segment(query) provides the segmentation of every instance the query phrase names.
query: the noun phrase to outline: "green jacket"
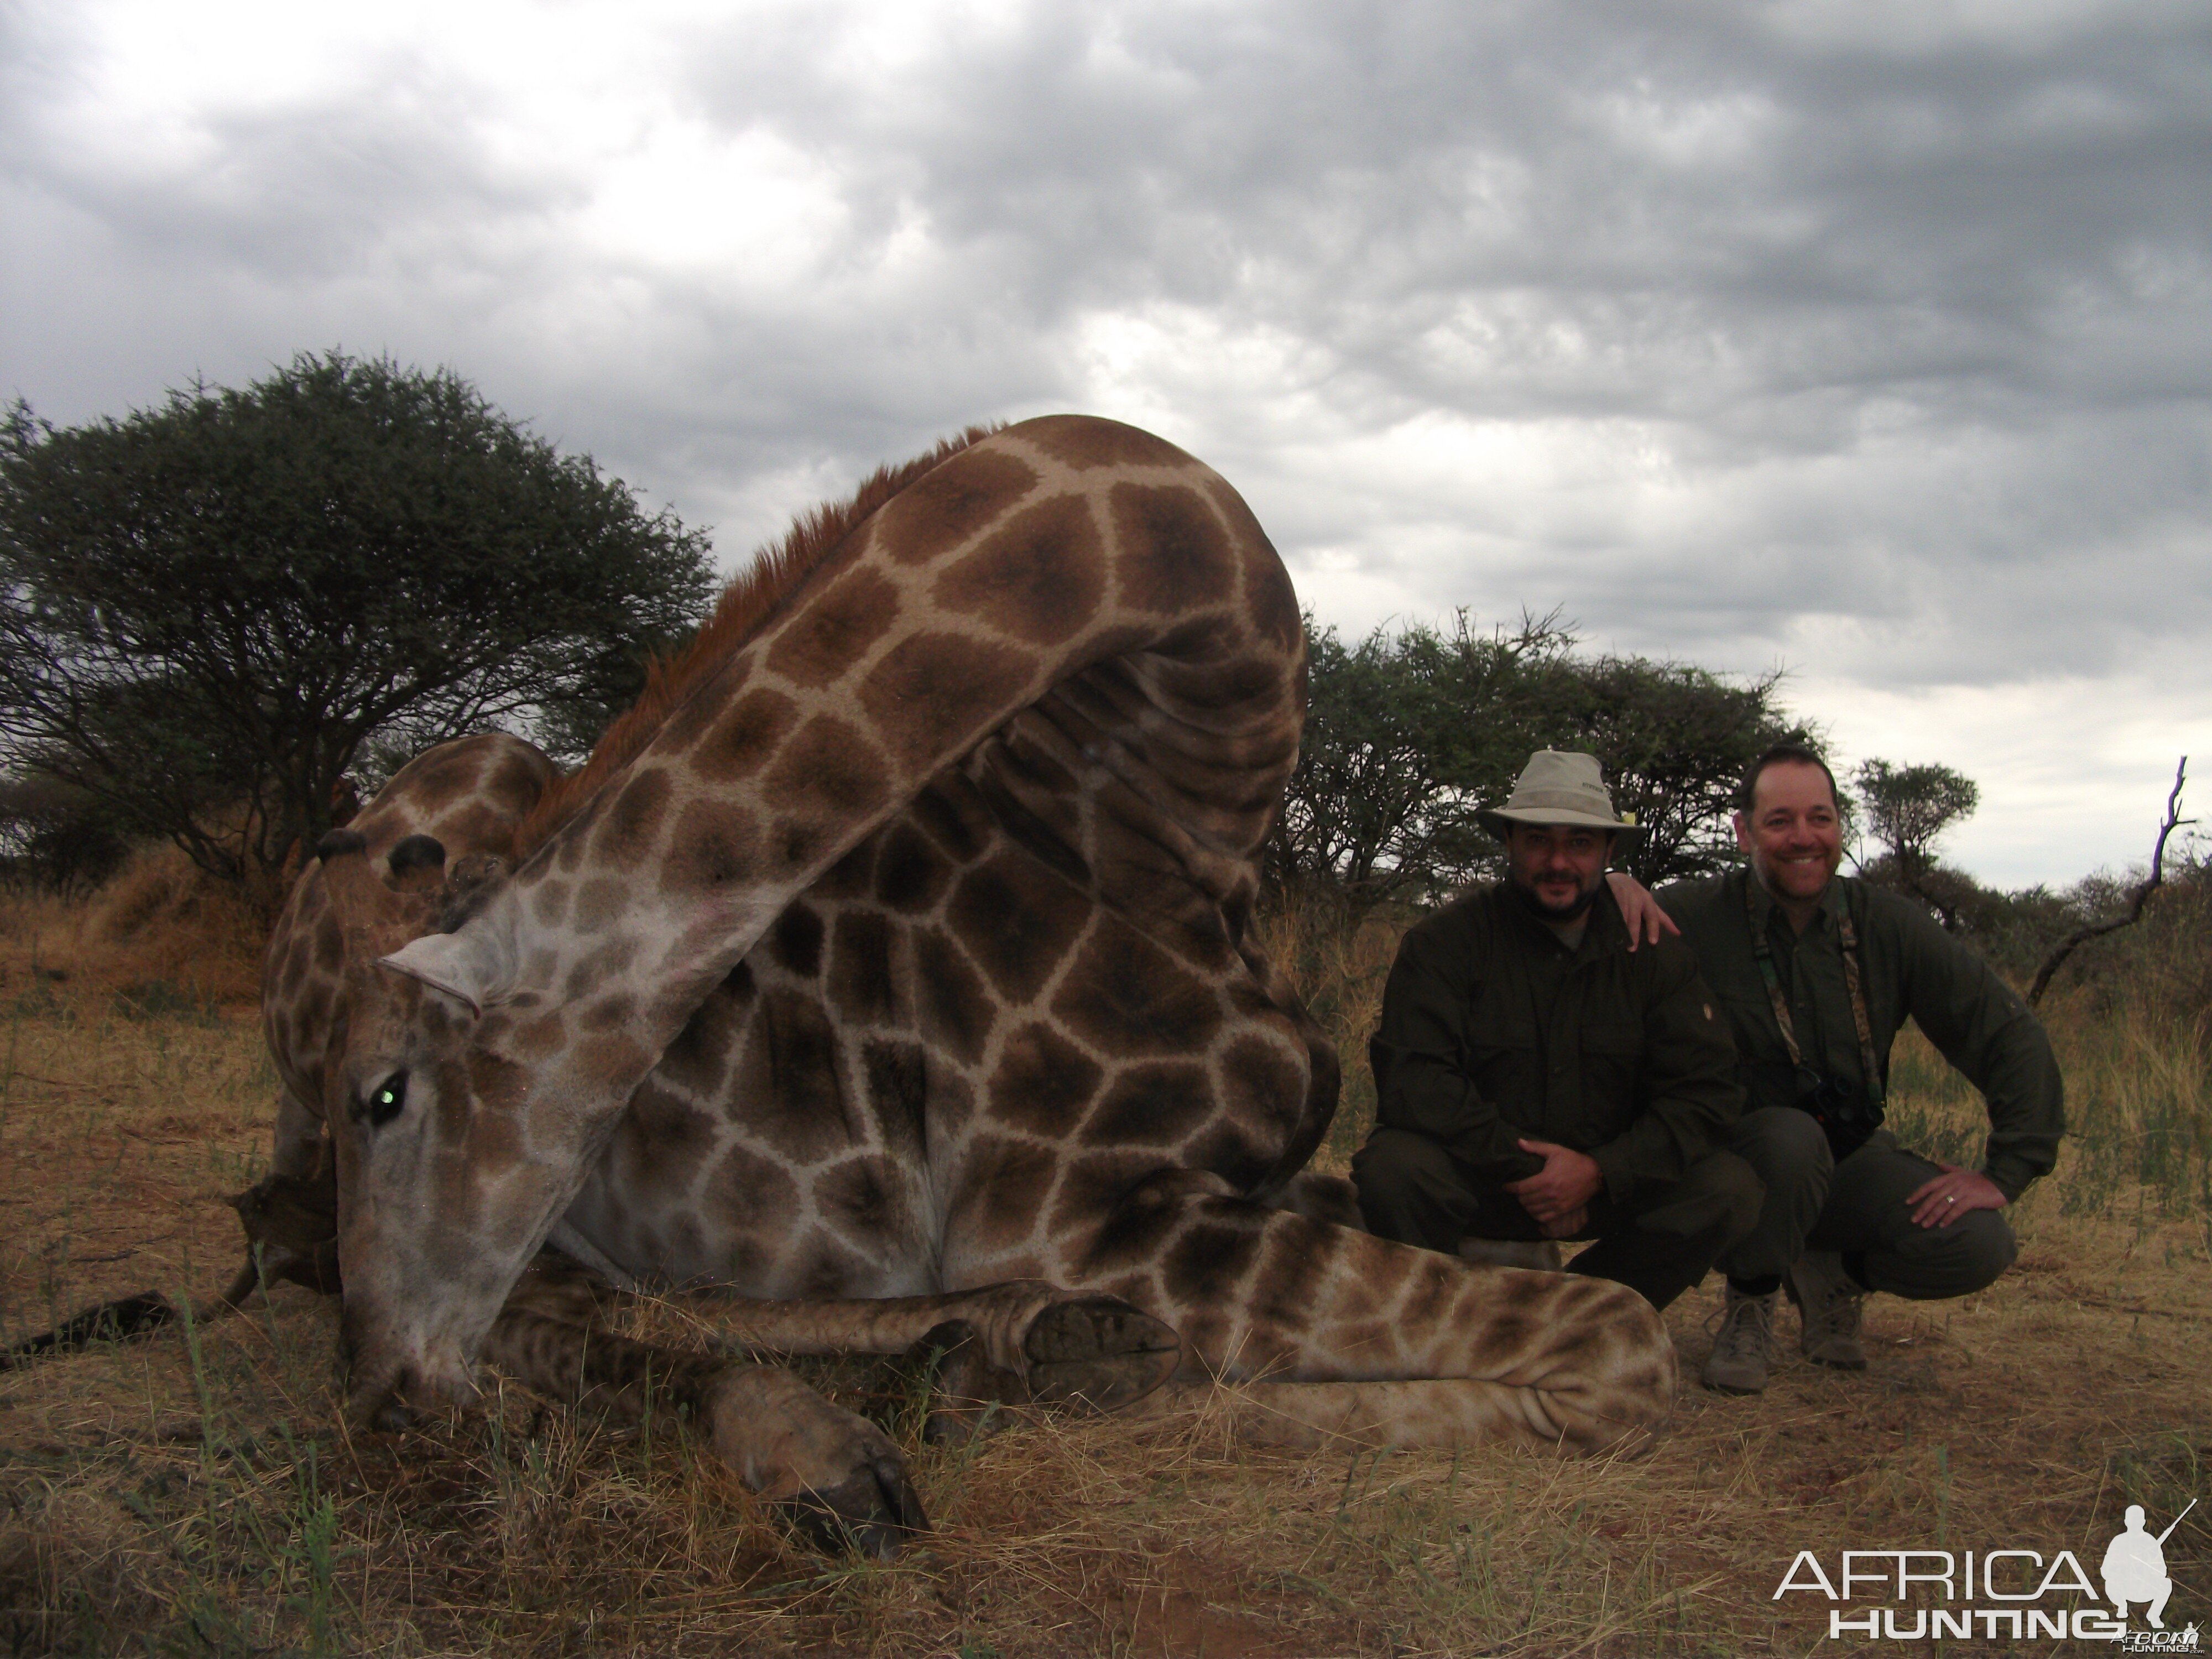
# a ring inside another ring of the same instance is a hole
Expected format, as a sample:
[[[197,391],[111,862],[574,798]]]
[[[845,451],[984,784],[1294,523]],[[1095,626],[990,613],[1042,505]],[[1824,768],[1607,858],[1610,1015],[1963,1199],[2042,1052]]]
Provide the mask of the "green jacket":
[[[1643,1182],[1673,1182],[1723,1141],[1741,1109],[1731,1042],[1689,952],[1674,940],[1630,954],[1624,924],[1609,892],[1599,896],[1579,947],[1570,952],[1504,884],[1463,896],[1407,932],[1387,983],[1381,1023],[1370,1047],[1380,1125],[1427,1135],[1486,1178],[1505,1182],[1535,1173],[1541,1161],[1516,1146],[1518,1137],[1547,1139],[1589,1154],[1599,1165],[1610,1197],[1623,1201]]]
[[[1984,1094],[1992,1127],[1982,1169],[2010,1200],[2052,1167],[2063,1125],[2062,1079],[2047,1037],[2023,1002],[1978,955],[1944,932],[1920,905],[1840,875],[1832,880],[1813,924],[1799,937],[1762,887],[1751,887],[1759,923],[1765,930],[1805,1063],[1846,1084],[1866,1084],[1836,922],[1846,905],[1859,939],[1869,1022],[1885,1094],[1892,1043],[1908,1015],[1955,1068]],[[1723,876],[1671,885],[1658,895],[1724,1007],[1741,1061],[1747,1109],[1791,1103],[1793,1084],[1788,1054],[1753,949],[1746,902],[1748,868]]]

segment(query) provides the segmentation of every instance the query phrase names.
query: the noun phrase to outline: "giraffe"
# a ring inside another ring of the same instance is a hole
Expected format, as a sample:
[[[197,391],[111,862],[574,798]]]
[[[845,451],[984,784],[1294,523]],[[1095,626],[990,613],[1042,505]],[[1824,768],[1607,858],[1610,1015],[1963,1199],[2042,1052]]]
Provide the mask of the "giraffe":
[[[568,781],[545,780],[501,741],[476,739],[470,764],[513,781],[504,820],[466,829],[402,791],[329,840],[271,953],[270,1039],[285,1075],[291,1171],[326,1128],[334,1156],[351,1412],[466,1397],[478,1359],[562,1375],[565,1322],[531,1312],[532,1261],[548,1241],[611,1282],[722,1287],[732,1331],[785,1351],[895,1352],[949,1328],[966,1344],[968,1374],[1026,1395],[1125,1407],[1206,1377],[1246,1382],[1255,1437],[1439,1444],[1505,1437],[1597,1449],[1649,1434],[1672,1403],[1674,1351],[1655,1313],[1630,1291],[1594,1279],[1462,1264],[1304,1213],[1296,1180],[1334,1110],[1335,1055],[1249,934],[1255,858],[1295,757],[1304,708],[1303,627],[1286,574],[1248,507],[1218,476],[1159,439],[1109,422],[1060,416],[956,441],[815,526]],[[714,1421],[716,1449],[770,1486],[860,1504],[880,1531],[912,1522],[895,1449],[819,1418],[805,1457],[760,1452],[811,1409],[785,1391],[763,1411],[755,1368],[699,1384],[744,1398]]]

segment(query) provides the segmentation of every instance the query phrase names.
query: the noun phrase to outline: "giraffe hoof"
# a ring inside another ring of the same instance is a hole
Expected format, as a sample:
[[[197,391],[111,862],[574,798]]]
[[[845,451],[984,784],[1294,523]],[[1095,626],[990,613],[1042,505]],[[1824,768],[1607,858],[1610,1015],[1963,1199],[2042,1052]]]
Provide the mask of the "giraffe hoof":
[[[833,1486],[807,1490],[777,1505],[788,1521],[811,1541],[828,1552],[851,1550],[880,1562],[894,1559],[906,1537],[927,1532],[930,1522],[900,1459],[886,1456],[875,1458]]]
[[[1049,1305],[1031,1322],[1024,1338],[1030,1396],[1036,1402],[1079,1404],[1100,1412],[1112,1412],[1139,1400],[1168,1380],[1181,1361],[1181,1340],[1173,1328],[1115,1297],[1069,1297]]]

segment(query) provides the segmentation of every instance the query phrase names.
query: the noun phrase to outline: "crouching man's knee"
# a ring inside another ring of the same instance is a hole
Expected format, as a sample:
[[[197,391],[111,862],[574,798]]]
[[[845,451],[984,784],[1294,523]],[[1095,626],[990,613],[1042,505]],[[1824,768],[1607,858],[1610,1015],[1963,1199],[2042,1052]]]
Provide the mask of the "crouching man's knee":
[[[1994,1283],[2018,1256],[2017,1237],[2002,1215],[1994,1210],[1978,1210],[1942,1228],[1912,1229],[1889,1249],[1866,1254],[1864,1276],[1874,1288],[1913,1300],[1947,1299],[1974,1293]]]

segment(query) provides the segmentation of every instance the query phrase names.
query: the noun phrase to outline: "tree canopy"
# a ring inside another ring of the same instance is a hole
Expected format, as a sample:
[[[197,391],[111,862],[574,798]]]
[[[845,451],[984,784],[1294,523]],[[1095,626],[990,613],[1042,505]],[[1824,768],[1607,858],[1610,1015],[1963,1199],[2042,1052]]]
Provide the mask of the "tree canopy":
[[[1900,766],[1874,758],[1862,764],[1852,777],[1868,832],[1893,862],[1899,879],[1910,884],[1935,867],[1934,843],[1951,827],[1972,816],[1978,805],[1978,786],[1961,774],[1941,764]]]
[[[1721,867],[1735,856],[1728,821],[1733,793],[1747,765],[1773,740],[1803,734],[1778,708],[1777,674],[1735,684],[1699,668],[1632,657],[1577,658],[1572,632],[1555,614],[1480,633],[1461,613],[1448,633],[1418,624],[1346,644],[1334,629],[1309,629],[1310,708],[1304,741],[1268,856],[1268,875],[1279,886],[1328,887],[1358,908],[1387,899],[1431,897],[1496,869],[1499,848],[1477,820],[1479,809],[1502,802],[1532,751],[1545,746],[1584,750],[1598,756],[1619,810],[1633,813],[1647,834],[1623,862],[1648,885]]]
[[[520,726],[570,747],[641,684],[645,657],[694,624],[714,586],[707,539],[666,512],[646,513],[627,485],[526,431],[456,375],[331,353],[301,357],[242,391],[195,386],[153,409],[58,430],[18,401],[0,433],[0,752],[20,775],[52,778],[83,792],[135,832],[173,839],[205,868],[249,884],[270,878],[329,825],[334,789],[372,739],[404,751],[490,724]]]

